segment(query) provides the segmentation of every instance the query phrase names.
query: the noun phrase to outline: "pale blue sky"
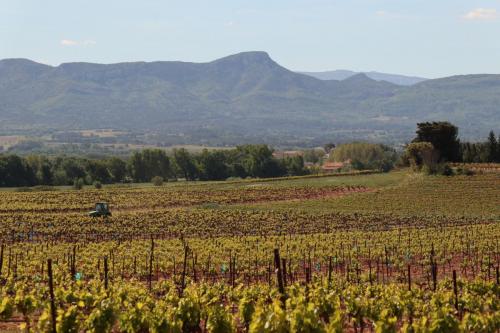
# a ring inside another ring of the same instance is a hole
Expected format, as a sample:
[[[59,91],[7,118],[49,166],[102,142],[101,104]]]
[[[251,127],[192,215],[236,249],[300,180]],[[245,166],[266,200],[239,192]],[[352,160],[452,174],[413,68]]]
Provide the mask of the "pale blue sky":
[[[0,0],[0,58],[23,57],[54,65],[64,62],[81,61],[108,63],[127,61],[179,60],[202,62],[243,51],[256,50],[267,51],[273,59],[289,69],[316,71],[336,69],[369,70],[434,77],[472,73],[500,73],[500,0],[274,0],[202,0],[164,1],[156,0]]]

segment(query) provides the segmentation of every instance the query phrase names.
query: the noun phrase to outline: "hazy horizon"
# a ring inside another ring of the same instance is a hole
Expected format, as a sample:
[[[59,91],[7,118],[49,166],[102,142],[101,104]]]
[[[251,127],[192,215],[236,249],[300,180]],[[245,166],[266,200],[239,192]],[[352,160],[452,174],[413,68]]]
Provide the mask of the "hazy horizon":
[[[127,63],[142,62],[146,63],[161,62],[175,62],[198,63],[208,63],[228,56],[248,52],[264,52],[268,53],[271,58],[281,65],[279,62],[274,59],[272,55],[265,51],[261,50],[256,50],[252,51],[243,51],[230,54],[217,58],[204,61],[190,61],[179,59],[173,59],[169,60],[163,59],[145,61],[140,59],[134,60],[111,62],[85,61],[67,61],[55,64],[46,63],[35,59],[24,57],[20,57],[0,58],[0,61],[12,59],[23,59],[36,62],[42,64],[53,67],[57,67],[63,64],[74,63],[89,63],[106,65],[122,63]],[[383,74],[396,75],[426,79],[435,79],[453,76],[467,75],[496,74],[500,74],[500,72],[466,73],[459,73],[435,77],[426,77],[422,75],[397,72],[386,72],[375,69],[363,70],[364,69],[341,68],[313,70],[306,70],[284,67],[291,71],[304,74],[313,73],[323,73],[341,71],[346,71],[358,73],[379,73]]]
[[[267,2],[260,0],[249,3],[241,1],[220,1],[213,3],[198,1],[112,1],[100,2],[95,0],[66,2],[61,0],[46,2],[27,0],[12,2],[0,0],[0,58],[25,58],[52,65],[69,62],[111,63],[141,61],[170,61],[205,62],[244,51],[260,50],[268,52],[274,60],[289,69],[296,71],[318,72],[342,69],[363,72],[373,71],[429,78],[466,74],[489,73],[500,73],[500,65],[496,58],[500,51],[500,42],[497,37],[500,32],[500,1],[486,0],[479,2],[445,0],[440,2],[420,1],[407,1],[403,3],[389,0],[374,1],[366,0],[349,1],[299,0]]]

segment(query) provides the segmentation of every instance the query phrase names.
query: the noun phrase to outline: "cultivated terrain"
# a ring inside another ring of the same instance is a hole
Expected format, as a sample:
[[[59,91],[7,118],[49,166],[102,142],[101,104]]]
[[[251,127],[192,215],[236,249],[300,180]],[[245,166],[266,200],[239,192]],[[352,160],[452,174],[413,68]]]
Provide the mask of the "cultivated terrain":
[[[211,182],[178,182],[156,187],[140,185],[110,185],[100,189],[0,192],[0,239],[3,245],[0,266],[0,329],[15,332],[19,327],[50,331],[53,317],[59,332],[91,331],[96,332],[319,332],[364,331],[392,332],[398,329],[405,331],[475,331],[492,332],[500,330],[499,299],[500,176],[497,169],[477,167],[475,175],[430,176],[405,170],[365,175],[351,174]],[[85,215],[98,201],[108,201],[113,214],[111,218],[92,218]],[[48,278],[48,259],[51,259],[52,279]],[[55,291],[51,297],[50,280]]]

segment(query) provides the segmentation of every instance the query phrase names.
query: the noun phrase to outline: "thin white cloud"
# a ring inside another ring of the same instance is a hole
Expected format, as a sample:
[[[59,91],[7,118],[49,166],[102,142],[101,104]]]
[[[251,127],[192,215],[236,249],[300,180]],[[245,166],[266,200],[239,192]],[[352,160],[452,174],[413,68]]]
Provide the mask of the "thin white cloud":
[[[96,41],[94,40],[86,40],[80,41],[68,39],[62,39],[59,43],[63,46],[92,46],[96,44]]]
[[[78,42],[73,40],[68,39],[64,39],[60,41],[60,44],[64,46],[74,46],[78,44]]]
[[[228,27],[233,27],[236,23],[233,21],[229,21],[225,23],[225,26]]]
[[[494,20],[498,18],[498,13],[496,9],[490,8],[477,8],[473,10],[472,10],[464,15],[463,18],[467,20]]]

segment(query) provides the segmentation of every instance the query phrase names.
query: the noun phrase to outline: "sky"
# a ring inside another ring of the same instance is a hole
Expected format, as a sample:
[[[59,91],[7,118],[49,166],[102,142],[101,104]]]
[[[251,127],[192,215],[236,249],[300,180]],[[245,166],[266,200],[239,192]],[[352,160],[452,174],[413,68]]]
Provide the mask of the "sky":
[[[291,70],[314,71],[345,69],[360,71],[377,71],[433,78],[461,74],[484,73],[500,73],[500,0],[227,0],[84,0],[0,0],[0,58],[26,58],[51,65],[79,61],[106,63],[133,61],[175,60],[205,62],[243,51],[267,51],[276,62]]]

